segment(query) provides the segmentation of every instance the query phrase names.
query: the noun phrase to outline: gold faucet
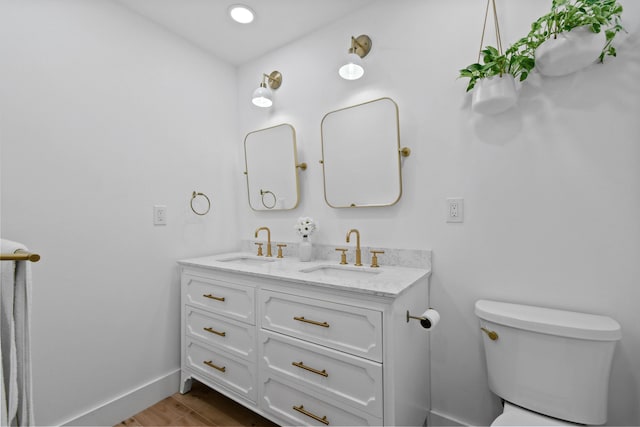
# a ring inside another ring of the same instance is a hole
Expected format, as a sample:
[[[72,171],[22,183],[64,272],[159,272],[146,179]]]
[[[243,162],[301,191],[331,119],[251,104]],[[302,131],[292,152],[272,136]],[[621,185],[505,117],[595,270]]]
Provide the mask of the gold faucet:
[[[267,232],[267,252],[266,257],[272,257],[272,250],[270,234],[270,229],[267,227],[260,227],[255,230],[255,238],[259,237],[258,236],[259,231],[264,230],[268,231]]]
[[[355,266],[362,266],[361,259],[360,237],[360,232],[356,229],[350,229],[346,236],[346,242],[349,243],[350,241],[350,235],[353,233],[357,234],[356,235],[356,249]]]

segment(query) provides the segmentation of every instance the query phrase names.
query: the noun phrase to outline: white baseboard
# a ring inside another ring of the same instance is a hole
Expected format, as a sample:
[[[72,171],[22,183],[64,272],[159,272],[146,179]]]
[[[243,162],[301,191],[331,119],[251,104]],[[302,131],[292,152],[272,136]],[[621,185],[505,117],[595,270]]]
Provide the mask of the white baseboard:
[[[178,392],[180,379],[180,370],[178,369],[149,382],[110,401],[106,402],[87,412],[62,423],[65,426],[113,426],[125,420],[133,415],[175,393]]]
[[[446,426],[452,426],[457,427],[466,426],[468,425],[448,415],[445,415],[433,410],[431,410],[429,414],[427,422],[427,426],[431,427]]]

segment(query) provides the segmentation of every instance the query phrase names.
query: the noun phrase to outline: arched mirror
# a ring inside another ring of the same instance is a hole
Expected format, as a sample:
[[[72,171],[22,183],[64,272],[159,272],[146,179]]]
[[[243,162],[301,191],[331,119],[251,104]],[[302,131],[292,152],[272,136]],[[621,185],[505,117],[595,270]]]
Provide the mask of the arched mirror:
[[[298,168],[306,169],[306,164],[298,164],[297,159],[296,136],[294,127],[289,124],[283,124],[251,132],[246,135],[244,142],[247,187],[249,204],[252,209],[257,211],[280,210],[294,209],[298,204],[299,197]]]
[[[321,123],[322,143],[322,158],[325,200],[329,206],[337,208],[387,206],[395,204],[401,198],[402,190],[401,156],[410,154],[409,148],[400,149],[399,114],[397,105],[391,98],[382,98],[331,112],[325,115]]]

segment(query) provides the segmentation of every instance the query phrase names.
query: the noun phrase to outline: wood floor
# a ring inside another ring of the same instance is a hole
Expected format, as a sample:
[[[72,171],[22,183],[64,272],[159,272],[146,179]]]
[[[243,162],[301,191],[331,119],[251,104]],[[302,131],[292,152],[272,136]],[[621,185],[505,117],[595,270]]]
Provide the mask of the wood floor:
[[[191,391],[184,395],[177,393],[165,399],[120,423],[115,427],[130,426],[254,426],[277,427],[277,425],[244,407],[221,394],[194,380]]]

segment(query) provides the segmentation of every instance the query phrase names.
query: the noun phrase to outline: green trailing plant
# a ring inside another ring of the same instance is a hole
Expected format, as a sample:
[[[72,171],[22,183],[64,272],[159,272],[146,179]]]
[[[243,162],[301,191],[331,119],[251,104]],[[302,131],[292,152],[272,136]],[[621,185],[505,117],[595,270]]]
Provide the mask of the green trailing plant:
[[[481,52],[482,63],[474,63],[460,70],[459,78],[470,78],[466,91],[471,91],[479,79],[506,74],[510,74],[521,81],[526,79],[535,65],[535,50],[546,40],[557,37],[559,33],[579,27],[586,26],[596,34],[605,29],[606,42],[598,59],[602,63],[606,55],[616,56],[616,49],[611,43],[618,32],[624,30],[620,23],[623,7],[615,0],[552,0],[551,12],[537,19],[531,26],[531,30],[527,35],[513,44],[501,55],[496,47],[486,46]]]
[[[532,24],[530,32],[527,37],[536,47],[550,38],[557,38],[559,33],[571,31],[572,29],[585,26],[595,33],[599,33],[605,29],[606,42],[599,57],[599,62],[603,62],[605,55],[616,56],[616,51],[612,43],[617,33],[624,30],[620,22],[623,7],[615,0],[553,0],[551,12],[541,17]]]
[[[474,63],[460,70],[460,77],[470,79],[466,90],[469,91],[474,88],[479,79],[510,74],[521,81],[525,80],[535,64],[533,52],[524,38],[510,46],[502,55],[494,46],[487,46],[481,51],[482,63]]]

